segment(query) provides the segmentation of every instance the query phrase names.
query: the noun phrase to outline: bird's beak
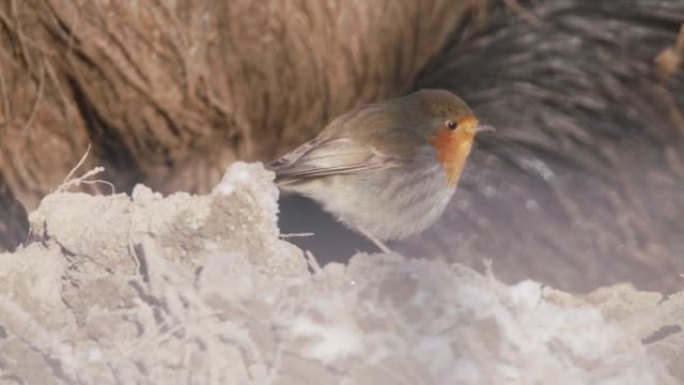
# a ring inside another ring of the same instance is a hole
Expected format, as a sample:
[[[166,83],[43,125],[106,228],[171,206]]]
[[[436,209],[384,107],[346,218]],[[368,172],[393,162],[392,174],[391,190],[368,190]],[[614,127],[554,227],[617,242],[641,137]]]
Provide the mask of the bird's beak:
[[[475,131],[476,133],[487,132],[496,132],[496,131],[495,127],[489,125],[485,125],[479,124],[475,127]]]

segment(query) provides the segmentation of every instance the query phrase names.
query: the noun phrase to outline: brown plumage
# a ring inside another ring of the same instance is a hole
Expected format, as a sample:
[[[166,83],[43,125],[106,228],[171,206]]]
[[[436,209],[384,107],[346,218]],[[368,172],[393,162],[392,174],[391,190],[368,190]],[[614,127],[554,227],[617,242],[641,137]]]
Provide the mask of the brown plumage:
[[[270,164],[269,168],[276,173],[276,183],[284,190],[302,194],[317,201],[340,221],[371,238],[380,248],[387,249],[379,240],[399,239],[423,231],[438,219],[455,190],[476,133],[491,128],[480,125],[470,109],[459,97],[445,90],[422,90],[409,95],[356,108],[335,119],[315,138]]]

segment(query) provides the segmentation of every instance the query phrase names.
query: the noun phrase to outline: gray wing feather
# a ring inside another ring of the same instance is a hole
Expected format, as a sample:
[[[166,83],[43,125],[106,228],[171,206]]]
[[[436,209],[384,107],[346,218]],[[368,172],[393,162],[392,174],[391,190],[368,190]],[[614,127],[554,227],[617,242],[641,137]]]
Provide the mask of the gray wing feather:
[[[341,174],[379,170],[397,166],[403,162],[401,158],[380,153],[369,146],[359,144],[347,138],[331,138],[327,139],[315,139],[306,143],[275,161],[269,164],[268,168],[276,173],[276,183],[281,185],[295,183],[308,179]]]

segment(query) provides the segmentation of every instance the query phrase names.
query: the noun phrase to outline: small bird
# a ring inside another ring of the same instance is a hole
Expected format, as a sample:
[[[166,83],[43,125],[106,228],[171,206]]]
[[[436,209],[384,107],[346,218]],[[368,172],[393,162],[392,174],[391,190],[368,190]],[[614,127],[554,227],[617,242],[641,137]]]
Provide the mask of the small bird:
[[[297,193],[314,200],[346,226],[363,234],[385,252],[391,251],[382,241],[401,239],[423,231],[433,224],[442,214],[455,191],[476,134],[483,131],[493,131],[493,127],[481,125],[464,101],[448,90],[424,89],[406,96],[361,106],[346,113],[330,122],[317,137],[270,163],[267,167],[276,173],[276,183],[281,190]]]

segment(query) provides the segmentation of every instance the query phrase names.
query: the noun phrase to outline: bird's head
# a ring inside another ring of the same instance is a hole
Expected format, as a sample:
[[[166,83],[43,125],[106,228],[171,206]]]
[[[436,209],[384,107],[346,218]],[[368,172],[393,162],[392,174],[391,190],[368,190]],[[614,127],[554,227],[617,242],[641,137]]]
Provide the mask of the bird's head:
[[[434,149],[437,160],[444,168],[448,182],[451,186],[456,187],[467,158],[470,153],[474,139],[477,133],[485,131],[494,131],[493,127],[480,124],[472,111],[461,98],[446,90],[428,90],[420,90],[413,95],[422,113],[424,123],[419,126],[429,145]]]

